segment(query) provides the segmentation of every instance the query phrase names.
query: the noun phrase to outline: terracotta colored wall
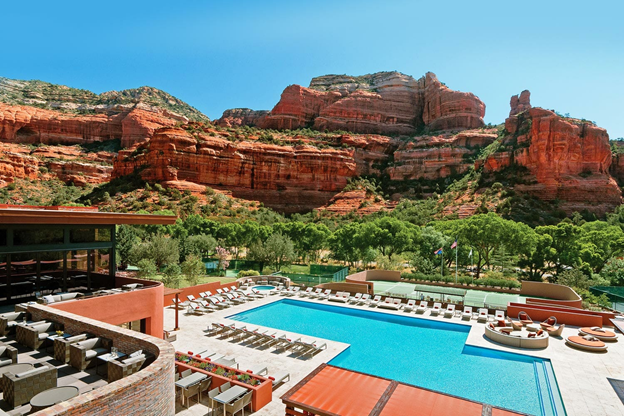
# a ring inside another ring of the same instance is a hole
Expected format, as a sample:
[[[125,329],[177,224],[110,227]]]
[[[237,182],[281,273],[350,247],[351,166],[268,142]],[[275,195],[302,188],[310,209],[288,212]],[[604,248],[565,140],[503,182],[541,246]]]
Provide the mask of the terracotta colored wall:
[[[582,300],[555,300],[547,299],[531,298],[527,298],[526,301],[528,303],[533,303],[550,305],[566,307],[573,308],[582,309]]]
[[[36,320],[46,319],[62,323],[65,331],[72,334],[89,333],[113,340],[113,345],[123,352],[130,353],[141,349],[152,353],[157,359],[144,369],[132,375],[80,395],[70,400],[45,409],[34,414],[38,416],[51,416],[56,415],[73,416],[126,415],[143,415],[166,416],[175,415],[174,376],[174,349],[171,344],[156,337],[125,329],[43,305],[34,304],[27,308]]]
[[[386,281],[394,281],[399,282],[401,279],[401,273],[398,271],[380,270],[374,269],[372,270],[367,270],[347,276],[347,280],[357,281],[381,280]]]
[[[572,309],[567,307],[561,306],[546,305],[538,303],[529,303],[530,307],[537,309],[553,310],[557,311],[566,312],[573,312],[578,314],[595,315],[601,316],[603,321],[602,325],[607,325],[611,326],[610,318],[611,319],[615,318],[615,313],[609,312],[596,311],[592,311],[581,309]],[[523,304],[511,303],[518,306]]]
[[[209,283],[188,287],[181,289],[183,291],[179,295],[179,299],[182,301],[186,301],[188,295],[192,295],[196,298],[200,297],[199,293],[209,291],[216,295],[218,289],[225,287],[236,286],[236,283],[230,283],[222,285],[218,282],[212,282],[214,283]],[[165,296],[163,291],[164,301],[164,305],[167,306],[171,305],[175,295],[169,295]]]
[[[555,308],[551,309],[546,307],[541,307],[538,305],[531,305],[515,303],[510,303],[507,308],[507,316],[516,318],[521,311],[527,312],[533,321],[540,322],[546,320],[551,316],[555,316],[559,324],[573,325],[581,327],[604,326],[603,317],[590,311],[577,310],[573,311],[569,309],[561,308]]]
[[[114,325],[119,325],[123,323],[144,319],[146,320],[146,333],[159,338],[163,338],[163,308],[164,286],[160,282],[156,285],[141,289],[91,298],[73,300],[50,305],[53,308],[69,312]],[[136,279],[116,280],[124,284]]]
[[[522,281],[521,295],[528,296],[546,297],[547,298],[561,300],[575,301],[579,302],[578,307],[582,307],[580,303],[581,299],[579,295],[571,288],[567,286],[542,282]]]

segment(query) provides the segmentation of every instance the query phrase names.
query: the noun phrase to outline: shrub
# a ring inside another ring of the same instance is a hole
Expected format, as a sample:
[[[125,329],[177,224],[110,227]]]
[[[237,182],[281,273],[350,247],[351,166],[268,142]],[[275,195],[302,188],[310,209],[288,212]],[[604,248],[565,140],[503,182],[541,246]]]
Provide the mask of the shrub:
[[[157,269],[154,261],[147,258],[145,258],[140,260],[137,264],[139,270],[137,273],[137,277],[142,278],[149,279],[153,279],[157,272]]]
[[[179,288],[181,280],[182,275],[180,266],[176,264],[168,264],[163,271],[164,275],[163,276],[162,281],[165,286],[175,288]]]
[[[258,271],[254,270],[243,270],[238,273],[237,277],[241,278],[242,277],[255,276],[259,276],[260,274]]]

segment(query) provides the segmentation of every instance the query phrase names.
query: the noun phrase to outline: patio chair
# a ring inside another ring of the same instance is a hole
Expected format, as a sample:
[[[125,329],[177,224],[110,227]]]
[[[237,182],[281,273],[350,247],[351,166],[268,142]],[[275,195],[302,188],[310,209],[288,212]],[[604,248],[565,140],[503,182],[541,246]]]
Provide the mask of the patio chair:
[[[331,289],[326,289],[322,294],[318,296],[319,299],[323,299],[324,300],[329,299],[329,298],[331,294]]]
[[[277,342],[277,332],[273,332],[269,333],[268,331],[266,332],[261,334],[252,342],[248,345],[256,347],[268,346],[272,343]]]
[[[245,300],[236,297],[232,294],[230,293],[225,294],[225,296],[233,303],[240,304],[245,303]]]
[[[435,302],[432,309],[431,308],[430,315],[433,316],[438,316],[442,309],[441,310],[442,304],[439,302]]]
[[[149,354],[140,352],[142,353],[133,356],[132,353],[129,357],[122,360],[112,360],[107,362],[107,379],[109,383],[123,378],[133,374],[141,370],[147,362],[149,356],[154,357]]]
[[[322,294],[323,290],[324,289],[318,288],[314,291],[314,292],[309,294],[309,297],[312,298],[317,298]]]
[[[8,313],[0,314],[0,336],[5,336],[11,333],[15,332],[16,325],[24,321],[25,320],[30,321],[31,317],[30,313],[26,312],[10,312]]]
[[[323,349],[327,349],[327,344],[325,343],[320,344],[315,341],[308,342],[301,340],[295,342],[300,345],[298,351],[302,357],[308,355],[311,357],[315,354],[323,350]]]
[[[496,309],[494,319],[497,321],[504,321],[506,320],[505,311],[497,310]]]
[[[455,312],[456,305],[454,304],[448,304],[446,309],[444,312],[444,317],[447,318],[451,318],[454,316]]]
[[[313,287],[308,287],[305,291],[301,291],[299,294],[300,297],[305,297],[309,296],[312,292],[313,291]]]
[[[549,318],[539,324],[544,329],[555,327],[557,323],[557,318],[554,316],[550,316]]]
[[[186,403],[187,410],[189,407],[189,403],[191,398],[196,395],[199,396],[200,390],[201,382],[194,384],[186,388],[182,388],[182,399],[183,405],[185,401]],[[199,402],[199,397],[198,396],[197,402],[198,404]]]
[[[31,325],[19,325],[16,329],[16,340],[17,342],[34,350],[38,350],[44,343],[49,342],[48,337],[55,335],[57,330],[63,330],[63,325],[53,322],[44,322]]]
[[[354,303],[354,304],[358,303],[361,299],[363,295],[363,293],[357,293],[353,296],[352,296],[348,299],[349,301],[349,303]]]
[[[89,336],[88,334],[80,334],[68,338],[64,338],[60,337],[54,339],[54,355],[55,359],[63,363],[68,363],[70,359],[70,345],[82,341],[86,340]]]
[[[264,365],[261,364],[257,365],[253,365],[248,367],[247,372],[252,374],[259,375],[266,375],[268,372],[268,368]]]
[[[280,372],[268,376],[268,378],[273,381],[272,382],[273,387],[274,387],[286,381],[290,381],[290,375],[288,372],[284,371],[280,371]]]
[[[231,388],[231,382],[227,381],[229,382],[227,382],[223,384],[219,387],[220,392],[222,393],[226,391]]]
[[[236,400],[234,403],[225,405],[226,414],[231,414],[233,416],[237,413],[242,411],[244,416],[244,408],[251,403],[251,398],[254,391],[249,391],[243,396]]]
[[[361,305],[366,304],[371,301],[369,300],[371,299],[370,294],[366,293],[367,294],[363,294],[363,295],[357,303],[356,301],[356,304]]]
[[[468,306],[465,306],[463,311],[462,314],[462,320],[471,320],[472,318],[472,307]]]
[[[520,313],[519,311],[518,317],[519,321],[524,325],[529,325],[534,323],[533,321],[527,313],[523,311],[521,311]]]
[[[2,386],[3,396],[3,400],[13,408],[29,403],[30,399],[39,393],[46,390],[57,386],[57,368],[47,362],[43,362],[37,367],[21,373],[15,374],[8,372],[4,374],[0,382]]]
[[[406,312],[409,313],[413,311],[416,305],[416,301],[414,299],[410,299],[404,307],[403,309],[405,313]]]
[[[425,312],[428,308],[428,302],[423,300],[424,301],[421,301],[417,309],[416,310],[416,314],[424,314]]]
[[[18,350],[13,347],[0,342],[0,367],[2,367],[13,364],[17,363],[18,354]]]
[[[563,329],[565,328],[565,324],[562,324],[557,327],[555,327],[545,328],[545,330],[549,335],[550,336],[561,337]]]
[[[369,306],[374,307],[378,306],[381,300],[381,295],[377,295],[373,298],[374,299],[370,301]]]
[[[284,351],[287,351],[296,347],[300,346],[299,342],[301,338],[294,339],[288,338],[285,334],[277,339],[277,341],[274,345],[276,349]]]
[[[220,394],[221,392],[219,387],[216,387],[208,392],[209,401],[210,401],[211,414],[214,414],[216,409],[215,406],[217,406],[221,407],[221,404],[213,400],[216,396]]]
[[[484,308],[479,308],[478,311],[477,322],[482,323],[486,323],[488,320],[488,309]]]
[[[100,337],[96,337],[75,343],[70,345],[70,365],[77,370],[82,371],[96,364],[96,357],[110,352],[110,348],[112,344],[112,340]]]

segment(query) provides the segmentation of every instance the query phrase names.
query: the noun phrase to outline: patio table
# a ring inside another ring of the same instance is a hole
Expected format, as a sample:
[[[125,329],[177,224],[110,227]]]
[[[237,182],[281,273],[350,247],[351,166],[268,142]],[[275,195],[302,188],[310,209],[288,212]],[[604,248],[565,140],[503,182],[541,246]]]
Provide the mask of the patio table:
[[[241,386],[235,385],[230,388],[224,392],[214,397],[213,400],[223,404],[223,408],[224,412],[223,415],[226,416],[226,405],[231,403],[249,391],[249,390]]]
[[[78,387],[72,386],[61,386],[52,388],[39,393],[30,400],[30,404],[33,410],[37,411],[64,401],[66,401],[79,395],[79,391]]]
[[[202,373],[198,372],[195,372],[189,376],[179,379],[175,384],[177,387],[186,389],[187,388],[191,386],[200,382],[208,377],[207,374]]]

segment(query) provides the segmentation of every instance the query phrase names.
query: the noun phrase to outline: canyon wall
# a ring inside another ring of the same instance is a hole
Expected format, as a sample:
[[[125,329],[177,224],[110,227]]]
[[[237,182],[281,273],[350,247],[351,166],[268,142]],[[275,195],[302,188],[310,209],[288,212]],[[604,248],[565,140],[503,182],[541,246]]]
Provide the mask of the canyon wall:
[[[484,125],[485,104],[473,94],[454,91],[442,84],[432,72],[417,80],[410,76],[396,72],[381,72],[358,77],[342,75],[330,75],[314,78],[308,88],[293,84],[285,89],[278,104],[266,115],[253,114],[252,118],[244,114],[237,116],[241,109],[227,110],[217,122],[221,125],[246,124],[262,128],[284,130],[310,127],[320,131],[330,131],[343,130],[356,133],[394,135],[412,135],[425,128],[432,130],[460,130],[477,128]]]

